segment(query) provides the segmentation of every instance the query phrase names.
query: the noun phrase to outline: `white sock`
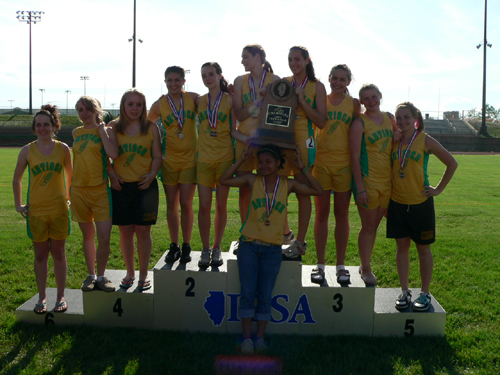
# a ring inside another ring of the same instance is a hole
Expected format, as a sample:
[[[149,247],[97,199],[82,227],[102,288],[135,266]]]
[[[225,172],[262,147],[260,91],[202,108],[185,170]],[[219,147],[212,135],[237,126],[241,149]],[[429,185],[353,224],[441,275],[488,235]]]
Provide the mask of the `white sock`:
[[[101,281],[102,280],[104,276],[99,276],[98,278],[97,276],[97,281]]]
[[[343,270],[345,269],[345,266],[343,265],[337,265],[336,267],[336,271]]]
[[[325,265],[323,264],[317,264],[317,268],[320,269],[322,269],[324,272],[325,268]]]
[[[94,274],[89,274],[90,278],[91,276],[93,280],[96,280],[96,275]]]

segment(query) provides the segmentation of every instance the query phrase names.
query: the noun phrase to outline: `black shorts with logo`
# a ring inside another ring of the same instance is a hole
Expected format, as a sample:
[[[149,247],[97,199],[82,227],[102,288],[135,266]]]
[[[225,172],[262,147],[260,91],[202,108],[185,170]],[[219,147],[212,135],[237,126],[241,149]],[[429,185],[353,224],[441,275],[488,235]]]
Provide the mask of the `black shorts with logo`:
[[[155,225],[157,220],[159,200],[158,182],[155,178],[147,189],[143,190],[138,188],[139,182],[126,182],[122,184],[122,191],[112,189],[112,194],[113,214],[112,219],[113,225]]]
[[[410,237],[415,243],[425,245],[431,244],[435,242],[435,212],[434,208],[433,197],[429,197],[425,202],[413,205],[408,205],[397,203],[391,199],[389,205],[387,215],[387,238],[394,238],[396,239]]]

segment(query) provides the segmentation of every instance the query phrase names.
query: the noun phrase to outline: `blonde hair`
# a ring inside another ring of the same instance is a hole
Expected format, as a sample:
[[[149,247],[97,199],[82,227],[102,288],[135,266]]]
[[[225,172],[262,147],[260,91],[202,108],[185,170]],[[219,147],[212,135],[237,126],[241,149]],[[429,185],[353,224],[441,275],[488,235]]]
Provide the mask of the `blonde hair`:
[[[115,128],[118,133],[124,134],[126,126],[129,124],[129,119],[126,114],[125,107],[125,103],[128,96],[132,94],[137,94],[142,98],[143,104],[143,109],[139,119],[140,125],[140,130],[141,134],[145,135],[148,133],[151,122],[147,118],[147,114],[146,99],[144,94],[140,91],[135,88],[133,88],[126,91],[123,95],[121,99],[120,106],[120,113],[118,119],[116,119],[116,123]]]
[[[81,96],[75,105],[75,108],[78,112],[78,104],[81,102],[84,107],[92,112],[95,116],[95,120],[97,124],[99,124],[104,121],[103,120],[105,112],[102,110],[101,105],[98,99],[88,96]]]

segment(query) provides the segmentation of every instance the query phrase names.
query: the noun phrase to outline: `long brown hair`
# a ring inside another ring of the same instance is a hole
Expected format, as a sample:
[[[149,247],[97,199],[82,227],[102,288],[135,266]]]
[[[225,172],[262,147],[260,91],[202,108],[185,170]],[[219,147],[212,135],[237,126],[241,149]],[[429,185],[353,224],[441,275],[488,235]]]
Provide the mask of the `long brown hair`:
[[[129,123],[129,120],[126,114],[125,107],[125,103],[128,96],[132,94],[137,94],[142,98],[143,104],[143,110],[139,119],[140,125],[140,133],[144,135],[148,133],[151,122],[147,118],[147,114],[146,99],[144,94],[140,91],[135,88],[133,88],[126,91],[123,95],[121,99],[120,106],[120,113],[119,117],[116,121],[115,129],[119,134],[124,134],[126,128]]]
[[[309,52],[307,48],[302,46],[294,46],[290,48],[289,52],[293,51],[294,50],[300,51],[302,56],[305,60],[309,58],[309,62],[306,66],[306,72],[308,79],[309,80],[313,82],[317,82],[318,80],[315,75],[315,71],[313,65],[312,60],[310,57]]]
[[[273,70],[270,63],[266,60],[266,55],[265,51],[261,45],[257,44],[251,44],[246,46],[242,49],[245,51],[245,50],[249,52],[253,57],[257,54],[260,56],[262,65],[263,65],[263,69],[269,71],[267,72],[273,73]]]
[[[49,116],[52,127],[52,136],[56,136],[55,135],[61,127],[61,123],[59,117],[57,106],[48,104],[47,105],[43,105],[40,111],[36,112],[36,113],[33,118],[32,127],[32,132],[35,133],[35,127],[36,119],[38,115],[44,115]]]

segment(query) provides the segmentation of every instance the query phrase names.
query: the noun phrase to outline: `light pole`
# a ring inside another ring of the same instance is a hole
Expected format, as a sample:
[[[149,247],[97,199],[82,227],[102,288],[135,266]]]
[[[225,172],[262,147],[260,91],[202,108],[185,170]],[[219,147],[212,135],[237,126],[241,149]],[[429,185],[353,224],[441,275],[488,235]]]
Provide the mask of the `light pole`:
[[[67,116],[69,114],[68,109],[68,94],[72,92],[69,90],[65,90],[67,98],[66,105],[66,112]]]
[[[25,22],[29,24],[29,114],[32,114],[32,62],[31,49],[32,51],[31,44],[31,23],[41,22],[41,15],[46,12],[40,11],[16,11],[18,21]]]
[[[484,38],[483,43],[476,46],[477,50],[483,45],[483,81],[482,104],[482,120],[480,129],[479,134],[484,136],[487,135],[486,118],[486,46],[491,48],[493,44],[488,44],[487,39],[487,0],[485,0],[485,4],[484,27]]]
[[[82,76],[81,75],[80,80],[83,80],[84,82],[84,95],[86,95],[86,81],[90,79],[89,78],[88,76]]]
[[[12,108],[12,102],[16,100],[8,100],[10,102],[11,110]]]
[[[136,0],[134,0],[134,4],[133,23],[133,36],[127,40],[130,42],[133,41],[133,57],[132,78],[132,87],[135,88],[136,86]],[[139,39],[138,38],[138,42],[143,43],[143,40]]]
[[[39,89],[41,92],[41,108],[43,105],[43,94],[45,91],[45,89]]]

